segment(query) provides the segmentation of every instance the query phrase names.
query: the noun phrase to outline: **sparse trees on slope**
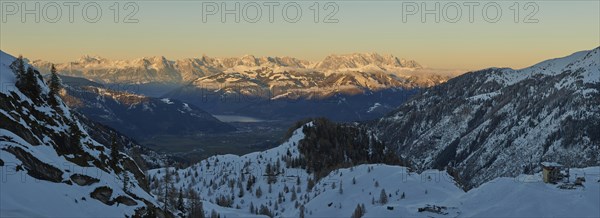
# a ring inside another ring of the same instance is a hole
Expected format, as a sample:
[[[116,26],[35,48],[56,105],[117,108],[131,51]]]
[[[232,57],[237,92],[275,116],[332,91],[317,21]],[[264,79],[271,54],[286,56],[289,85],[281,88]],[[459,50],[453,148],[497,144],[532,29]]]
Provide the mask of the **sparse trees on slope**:
[[[204,212],[203,205],[197,192],[190,186],[187,192],[188,192],[187,195],[189,200],[188,206],[188,213],[190,218],[204,218],[205,216]]]

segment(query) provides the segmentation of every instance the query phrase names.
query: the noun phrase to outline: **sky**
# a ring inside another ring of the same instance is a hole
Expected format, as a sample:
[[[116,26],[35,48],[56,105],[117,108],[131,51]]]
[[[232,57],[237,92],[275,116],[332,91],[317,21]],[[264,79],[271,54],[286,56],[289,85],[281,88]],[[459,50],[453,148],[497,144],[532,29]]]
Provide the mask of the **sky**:
[[[61,1],[9,1],[1,0],[0,49],[14,55],[21,54],[30,59],[42,59],[55,62],[63,62],[75,60],[84,55],[93,55],[113,59],[125,59],[155,56],[163,56],[172,59],[206,56],[229,57],[251,54],[258,56],[290,56],[313,61],[318,61],[330,54],[343,54],[359,52],[375,52],[415,60],[428,68],[472,70],[490,67],[502,67],[523,68],[549,58],[565,56],[580,50],[589,50],[600,46],[600,1],[592,0],[563,1],[557,0],[528,2],[524,1],[367,1],[362,0],[340,1],[210,1],[167,1],[157,0],[132,2],[103,0],[99,1],[82,1],[71,9]],[[238,11],[240,21],[236,23],[234,14],[224,14],[226,20],[222,21],[223,11],[235,11],[236,4],[240,5]],[[22,13],[29,9],[33,14]],[[437,13],[439,23],[434,19]],[[36,2],[40,6],[36,12]],[[296,12],[301,8],[301,16]],[[466,6],[472,3],[479,5]]]

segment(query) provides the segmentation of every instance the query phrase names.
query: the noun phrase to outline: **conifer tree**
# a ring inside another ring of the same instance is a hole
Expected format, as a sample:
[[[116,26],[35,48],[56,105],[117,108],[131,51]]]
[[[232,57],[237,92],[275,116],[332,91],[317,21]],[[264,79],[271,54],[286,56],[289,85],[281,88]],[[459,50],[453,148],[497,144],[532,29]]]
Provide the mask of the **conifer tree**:
[[[182,189],[180,186],[179,193],[177,200],[177,209],[181,211],[183,211],[186,209],[184,208],[183,193]]]
[[[62,88],[62,82],[57,73],[54,64],[52,64],[51,69],[51,77],[49,81],[50,95],[50,103],[55,106],[58,104],[57,98],[61,88]]]
[[[299,209],[300,211],[299,217],[302,218],[306,217],[305,216],[305,209],[304,205],[301,205]]]
[[[165,171],[165,175],[163,181],[164,185],[163,183],[164,197],[163,199],[164,207],[163,209],[165,212],[168,211],[169,198],[170,194],[170,186],[172,182],[172,180],[169,169],[166,169]]]
[[[22,82],[22,83],[19,85],[23,87],[19,87],[23,93],[28,93],[30,98],[35,98],[39,97],[41,93],[41,89],[37,81],[37,74],[33,68],[29,67],[28,67]]]
[[[76,121],[74,121],[69,123],[69,130],[70,146],[72,149],[81,147],[81,143],[82,133]]]
[[[24,77],[25,79],[25,72],[26,74],[23,57],[20,55],[16,60],[11,63],[10,67],[13,71],[15,74],[17,78],[17,87],[18,87],[25,84]]]
[[[360,218],[365,214],[364,207],[359,204],[358,203],[351,217],[352,218]]]
[[[113,134],[111,142],[110,162],[110,163],[113,168],[113,169],[117,170],[117,166],[119,158],[119,148],[116,135]]]
[[[387,204],[388,202],[388,196],[385,191],[385,189],[382,189],[380,195],[379,203],[382,204]]]

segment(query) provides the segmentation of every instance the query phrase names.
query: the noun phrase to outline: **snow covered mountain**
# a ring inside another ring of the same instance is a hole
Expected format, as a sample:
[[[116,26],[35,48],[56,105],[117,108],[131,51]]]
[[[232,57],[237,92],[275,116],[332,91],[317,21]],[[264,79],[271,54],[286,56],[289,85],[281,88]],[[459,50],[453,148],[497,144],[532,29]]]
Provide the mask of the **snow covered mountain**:
[[[463,191],[452,175],[445,171],[429,170],[417,173],[405,167],[357,161],[349,165],[338,165],[323,176],[318,176],[311,163],[324,164],[330,160],[321,158],[314,162],[306,155],[307,149],[315,149],[319,152],[328,150],[326,134],[318,136],[320,143],[314,143],[310,138],[318,132],[332,131],[326,125],[310,122],[293,131],[288,141],[275,148],[242,156],[230,155],[213,156],[186,169],[163,168],[150,171],[153,192],[158,196],[173,196],[171,200],[158,198],[160,202],[167,202],[177,209],[178,203],[193,200],[188,196],[198,196],[202,203],[201,209],[192,210],[184,206],[179,210],[180,214],[201,213],[232,217],[422,217],[537,217],[541,216],[582,217],[597,216],[600,212],[597,206],[600,201],[600,167],[570,170],[572,176],[586,178],[585,186],[567,190],[541,182],[541,174],[523,175],[513,178],[498,178],[468,192]],[[357,150],[349,149],[341,153],[349,156]],[[350,142],[342,146],[362,145]],[[302,167],[303,162],[308,162],[307,167]],[[371,147],[373,152],[377,151],[376,147]]]
[[[411,160],[413,166],[421,170],[433,168],[442,169],[448,166],[456,169],[468,189],[501,176],[512,176],[539,171],[539,163],[543,161],[559,162],[572,167],[600,166],[600,73],[600,47],[589,51],[578,52],[566,57],[548,60],[524,69],[516,70],[504,68],[493,68],[467,73],[452,79],[445,83],[425,90],[392,113],[368,125],[387,145],[394,146],[402,157]]]
[[[376,53],[353,53],[355,54],[339,55],[332,55],[328,56],[323,60],[315,64],[314,68],[317,69],[327,71],[368,71],[376,70],[383,71],[389,71],[402,68],[409,69],[421,69],[422,67],[420,64],[413,60],[407,60],[398,58],[391,55],[387,55],[383,56]]]
[[[148,193],[147,181],[144,174],[130,157],[116,150],[118,145],[108,147],[93,140],[77,118],[61,100],[53,97],[48,87],[37,72],[26,73],[10,68],[15,58],[3,52],[0,52],[0,118],[0,165],[2,169],[0,203],[0,217],[84,217],[95,216],[106,217],[141,216],[145,215],[154,216],[163,214],[154,206],[158,204],[152,195]],[[20,72],[18,79],[15,72]]]
[[[69,76],[82,77],[105,84],[134,84],[145,87],[138,91],[147,91],[146,86],[156,86],[153,88],[167,90],[173,88],[173,84],[186,85],[191,82],[197,87],[204,89],[218,90],[231,85],[237,85],[266,88],[274,92],[279,92],[280,97],[286,97],[286,89],[300,90],[298,94],[313,92],[328,88],[318,95],[326,96],[336,89],[342,92],[346,89],[364,89],[375,91],[383,88],[417,86],[422,87],[440,83],[446,81],[447,77],[429,73],[417,74],[405,74],[401,72],[423,69],[416,61],[400,59],[390,55],[384,56],[374,53],[361,54],[357,53],[347,55],[332,55],[319,62],[315,63],[290,57],[257,57],[250,55],[232,58],[214,58],[206,56],[176,60],[169,60],[164,57],[148,57],[129,60],[109,60],[104,58],[92,56],[83,56],[78,60],[67,63],[57,64],[56,67],[61,74]],[[41,60],[35,60],[30,63],[40,69],[42,73],[48,73],[52,63]],[[315,82],[315,79],[328,80]],[[335,72],[337,75],[328,75]],[[249,92],[241,94],[252,94]]]
[[[287,119],[291,120],[324,116],[340,121],[366,120],[380,117],[403,102],[420,88],[433,86],[446,81],[451,77],[429,71],[421,71],[422,67],[414,61],[401,59],[390,55],[383,56],[375,53],[357,53],[345,55],[332,55],[319,62],[314,63],[290,57],[256,57],[251,55],[235,58],[214,58],[206,56],[176,60],[169,60],[163,57],[153,57],[130,60],[109,60],[101,57],[85,56],[76,61],[55,65],[61,75],[86,78],[104,85],[122,87],[129,92],[154,97],[176,99],[189,103],[216,115],[229,114],[256,117],[261,119],[276,120]],[[51,63],[37,59],[31,63],[41,69],[43,73],[48,73]],[[382,106],[377,110],[369,110],[375,104]],[[298,108],[307,108],[311,111],[298,111]],[[400,95],[400,98],[394,99],[392,95]],[[301,107],[304,103],[311,107]]]
[[[147,97],[127,92],[113,90],[109,87],[79,78],[62,76],[62,80],[65,85],[65,91],[61,95],[69,107],[96,121],[109,126],[131,137],[137,138],[141,138],[164,134],[180,135],[189,134],[195,134],[200,132],[211,133],[218,133],[234,131],[234,127],[220,121],[206,112],[194,106],[176,100],[165,98],[160,99],[156,98]]]

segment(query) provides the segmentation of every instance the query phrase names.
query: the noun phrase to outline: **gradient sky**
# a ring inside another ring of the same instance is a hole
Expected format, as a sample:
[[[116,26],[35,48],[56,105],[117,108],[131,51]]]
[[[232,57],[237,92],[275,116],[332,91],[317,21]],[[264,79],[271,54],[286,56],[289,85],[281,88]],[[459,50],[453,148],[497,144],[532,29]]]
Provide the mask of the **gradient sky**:
[[[21,54],[30,59],[42,59],[58,62],[74,60],[85,54],[117,59],[157,56],[164,56],[173,59],[206,55],[218,57],[240,56],[246,54],[261,56],[289,56],[316,61],[332,53],[339,54],[358,52],[377,52],[415,60],[428,67],[443,69],[478,69],[492,66],[522,68],[546,59],[568,55],[576,51],[592,49],[600,45],[600,4],[598,0],[570,1],[535,1],[539,9],[535,17],[539,23],[514,23],[513,18],[514,12],[508,8],[516,1],[496,1],[503,9],[501,18],[496,24],[483,21],[482,8],[486,1],[479,1],[480,5],[475,8],[474,23],[468,21],[468,8],[461,5],[462,19],[455,23],[449,23],[441,19],[440,23],[433,22],[433,15],[428,16],[428,22],[422,23],[418,14],[409,16],[406,23],[402,21],[402,1],[338,1],[339,11],[335,16],[340,23],[313,23],[314,12],[307,8],[316,1],[298,1],[303,9],[301,20],[296,23],[285,22],[281,15],[283,2],[275,10],[275,23],[267,22],[267,7],[262,7],[263,17],[258,23],[233,22],[233,16],[228,16],[229,22],[221,23],[218,15],[208,16],[208,22],[202,22],[202,1],[138,1],[139,11],[135,16],[140,23],[113,23],[113,12],[109,8],[115,1],[98,1],[103,10],[102,19],[96,23],[85,22],[82,17],[82,5],[75,9],[74,23],[68,22],[67,7],[62,7],[62,19],[56,23],[49,23],[42,19],[40,23],[35,23],[31,14],[25,23],[20,22],[20,14],[8,15],[3,4],[0,31],[0,50],[16,55]],[[524,2],[520,2],[520,21],[534,8],[523,9]],[[433,9],[435,1],[413,1],[419,4],[424,3]],[[331,10],[321,9],[321,19]],[[455,9],[448,9],[449,15],[454,16]],[[233,7],[234,1],[226,1],[227,6]],[[121,10],[121,19],[129,12]],[[54,15],[54,9],[48,9],[50,16]],[[27,6],[33,7],[32,1],[27,1]],[[39,1],[43,7],[49,1]],[[242,6],[250,1],[238,1]],[[439,1],[443,7],[449,1]],[[463,1],[455,1],[462,5]],[[254,10],[249,10],[251,16]]]

